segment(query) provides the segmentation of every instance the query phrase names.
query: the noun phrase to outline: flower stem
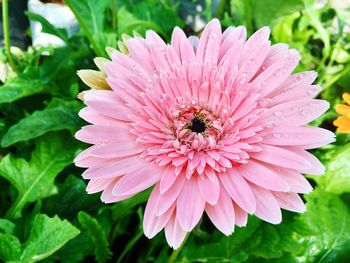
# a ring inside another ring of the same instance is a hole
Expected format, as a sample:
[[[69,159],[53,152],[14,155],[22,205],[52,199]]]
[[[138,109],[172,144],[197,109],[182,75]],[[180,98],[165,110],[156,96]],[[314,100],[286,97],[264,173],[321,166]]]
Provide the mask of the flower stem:
[[[9,61],[9,63],[14,71],[17,72],[17,69],[12,56],[11,50],[10,35],[9,26],[8,7],[8,0],[2,0],[2,6],[3,24],[3,30],[5,46],[7,57]]]
[[[176,261],[177,257],[183,248],[188,239],[190,235],[190,232],[188,232],[185,237],[183,241],[178,249],[174,250],[168,259],[167,263],[174,263]]]

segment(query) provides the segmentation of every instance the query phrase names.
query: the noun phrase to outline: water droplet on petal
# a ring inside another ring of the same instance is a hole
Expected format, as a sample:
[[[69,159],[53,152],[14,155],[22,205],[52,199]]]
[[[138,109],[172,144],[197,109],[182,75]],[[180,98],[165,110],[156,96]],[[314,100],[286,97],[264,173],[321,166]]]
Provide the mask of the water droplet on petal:
[[[282,136],[278,133],[274,133],[272,136],[276,138],[280,138]]]
[[[244,78],[245,78],[249,75],[247,74],[249,73],[246,72],[242,73],[241,77]]]
[[[268,84],[267,81],[264,81],[259,84],[262,86],[266,86]]]
[[[314,96],[317,94],[318,90],[317,88],[310,88],[307,93],[309,94],[307,95]]]
[[[272,114],[277,117],[278,117],[282,115],[282,112],[277,111]]]
[[[300,113],[304,116],[305,116],[309,115],[309,111],[305,110]]]
[[[249,64],[247,65],[251,65],[256,63],[255,59],[251,58],[252,59],[249,59],[247,63]]]

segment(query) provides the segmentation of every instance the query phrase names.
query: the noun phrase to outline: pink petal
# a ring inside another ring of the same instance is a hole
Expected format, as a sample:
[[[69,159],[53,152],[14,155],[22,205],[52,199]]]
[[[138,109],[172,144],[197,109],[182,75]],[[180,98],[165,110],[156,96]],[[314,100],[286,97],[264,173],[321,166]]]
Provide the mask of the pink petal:
[[[245,28],[242,26],[240,26],[236,28],[229,28],[224,31],[223,36],[222,42],[220,46],[219,58],[221,59],[230,48],[235,45],[239,42],[243,43],[244,40],[245,42],[246,35]]]
[[[219,181],[216,175],[215,175],[211,178],[206,177],[208,176],[202,176],[198,177],[198,186],[203,199],[211,205],[215,205],[219,199],[220,189]]]
[[[222,184],[227,192],[236,203],[243,209],[249,213],[254,213],[256,208],[256,201],[253,193],[249,185],[246,181],[236,169],[231,169],[225,173],[221,173],[219,178]]]
[[[291,169],[288,169],[278,168],[276,166],[274,172],[278,174],[284,181],[286,181],[290,188],[290,192],[301,193],[309,193],[311,192],[313,188],[312,187],[308,181],[303,175],[296,171]],[[273,169],[273,165],[268,168]]]
[[[108,117],[114,118],[114,119],[122,121],[129,121],[128,115],[130,112],[121,102],[119,98],[113,91],[101,90],[90,90],[85,93],[84,97],[84,101],[88,106],[92,108],[96,111]]]
[[[105,116],[97,111],[89,107],[84,107],[86,108],[81,109],[79,113],[79,116],[86,121],[93,124],[100,125],[113,125],[116,121],[117,125],[119,123],[121,123],[116,120],[112,118]]]
[[[147,203],[144,214],[143,223],[143,227],[145,235],[150,239],[152,238],[164,228],[167,223],[171,221],[171,217],[173,213],[174,209],[174,206],[161,216],[156,216],[156,213],[155,215],[157,201],[159,197],[160,192],[159,191],[159,187],[160,186],[156,185],[151,194]]]
[[[97,166],[103,164],[107,162],[107,160],[105,159],[94,157],[91,156],[91,152],[95,150],[98,147],[95,145],[93,146],[92,146],[79,153],[74,160],[75,165],[79,167],[88,167]]]
[[[88,184],[86,189],[89,194],[91,194],[99,192],[104,190],[113,180],[113,178],[98,178],[94,179],[91,179]]]
[[[149,73],[151,73],[155,71],[155,67],[153,61],[152,61],[150,52],[145,46],[139,38],[133,38],[128,40],[127,45],[130,57],[134,60],[140,65]]]
[[[103,158],[115,158],[131,156],[141,153],[143,150],[136,141],[125,141],[124,142],[112,143],[97,145],[96,146],[91,152],[91,156]]]
[[[272,145],[261,145],[262,151],[260,152],[250,154],[251,158],[259,160],[267,163],[276,165],[281,167],[299,170],[301,171],[306,169],[307,167],[311,167],[311,164],[301,156],[293,151],[287,148],[271,146]]]
[[[116,196],[112,192],[115,185],[119,180],[121,178],[118,178],[114,179],[112,183],[111,183],[106,187],[102,193],[101,197],[101,201],[105,203],[113,203],[121,201],[129,198],[133,196],[134,195],[130,195]]]
[[[309,165],[311,166],[304,167],[304,169],[300,169],[299,171],[306,174],[319,175],[321,175],[325,173],[325,168],[321,162],[313,155],[306,151],[297,147],[290,147],[291,150],[300,156],[306,161],[311,164]]]
[[[279,104],[293,100],[296,100],[315,97],[320,91],[321,89],[319,86],[311,85],[316,78],[318,73],[311,71],[307,72],[303,72],[295,74],[291,76],[277,89],[271,94],[269,96],[272,100],[269,105],[275,105]]]
[[[257,203],[257,207],[256,210],[255,215],[263,220],[273,224],[278,224],[282,221],[282,216],[279,204],[276,199],[271,192],[260,187],[256,186],[252,186],[256,199]]]
[[[267,95],[272,92],[282,84],[293,71],[297,65],[300,59],[300,56],[297,50],[290,50],[285,58],[277,61],[276,63],[272,65],[255,78],[251,83],[252,86],[256,86],[260,87],[259,92],[261,95],[261,97],[265,97]]]
[[[218,58],[219,54],[219,44],[220,46],[222,36],[221,31],[221,27],[220,23],[218,19],[212,19],[206,26],[201,35],[198,45],[196,53],[196,57],[197,57],[199,61],[206,62],[204,61],[209,61],[213,63],[217,63]]]
[[[184,240],[187,232],[183,230],[178,220],[174,214],[170,219],[165,227],[165,233],[166,239],[170,247],[171,247],[174,249],[178,249]]]
[[[329,109],[329,102],[322,100],[318,100],[302,99],[304,100],[290,101],[285,103],[279,104],[270,108],[266,112],[261,115],[261,120],[267,120],[273,122],[277,126],[289,125],[296,126],[302,126],[316,119]]]
[[[173,169],[166,169],[160,180],[160,191],[162,194],[169,190],[173,185],[175,181],[177,178],[178,177]]]
[[[237,205],[234,205],[235,215],[235,223],[237,226],[242,227],[246,226],[248,221],[248,216],[247,212],[242,209]]]
[[[79,159],[78,161],[77,159],[74,163],[77,167],[86,168],[99,166],[104,164],[107,163],[108,159],[94,157],[88,156],[89,157]]]
[[[306,207],[305,207],[304,203],[298,194],[294,193],[289,193],[273,192],[273,194],[275,197],[281,208],[291,211],[302,213],[306,211]]]
[[[221,189],[220,194],[218,201],[215,205],[206,204],[205,210],[208,215],[208,216],[215,226],[223,233],[228,236],[228,235],[232,234],[234,230],[235,218],[235,213],[231,199],[224,189]]]
[[[267,27],[262,27],[262,28],[255,32],[246,42],[244,46],[244,50],[242,58],[242,61],[247,60],[248,56],[251,54],[252,50],[263,43],[265,43],[268,41],[270,33],[270,29]]]
[[[204,210],[205,202],[200,193],[197,181],[197,178],[193,178],[196,176],[192,176],[191,178],[186,181],[180,194],[177,200],[177,218],[183,230],[187,231],[191,231],[195,227],[199,221],[202,215]]]
[[[91,125],[85,126],[74,135],[79,140],[88,143],[95,144],[99,144],[109,142],[118,142],[128,140],[136,140],[135,136],[131,134],[131,133],[127,130],[131,128],[127,124],[122,125],[109,126],[97,125]]]
[[[278,175],[274,172],[262,164],[250,159],[246,165],[241,165],[238,170],[241,175],[247,180],[266,189],[278,191],[289,191],[289,187],[287,183]]]
[[[150,166],[146,166],[142,168],[127,174],[120,179],[116,184],[113,190],[113,194],[117,196],[125,195],[129,195],[136,194],[150,187],[159,181],[161,173],[161,169]]]
[[[335,135],[331,132],[325,129],[320,128],[316,127],[298,127],[278,126],[265,131],[263,131],[267,133],[264,137],[264,144],[276,145],[289,146],[297,145],[301,146],[306,149],[317,148],[324,145],[334,142]]]
[[[241,59],[241,62],[239,66],[239,75],[247,82],[251,80],[261,66],[261,65],[265,58],[270,48],[270,44],[268,40],[260,42],[255,46],[252,46],[249,52],[246,56]],[[246,48],[247,43],[244,47]]]
[[[160,192],[159,199],[158,197],[156,208],[156,215],[161,215],[165,212],[174,204],[180,193],[186,180],[186,178],[187,177],[179,175],[173,184],[171,188],[170,188],[164,192]]]
[[[149,29],[146,33],[146,39],[148,42],[151,54],[151,58],[153,62],[153,63],[158,70],[169,70],[170,68],[169,64],[167,60],[167,47],[163,40],[153,31]]]
[[[82,175],[83,179],[104,178],[121,176],[127,173],[129,173],[135,170],[140,168],[146,164],[139,156],[135,156],[133,157],[129,157],[119,160],[108,161],[108,162],[98,166],[95,166],[86,170]]]
[[[179,57],[182,62],[187,62],[192,61],[195,59],[195,55],[194,50],[191,44],[187,38],[184,32],[179,27],[175,27],[172,36],[171,43]]]

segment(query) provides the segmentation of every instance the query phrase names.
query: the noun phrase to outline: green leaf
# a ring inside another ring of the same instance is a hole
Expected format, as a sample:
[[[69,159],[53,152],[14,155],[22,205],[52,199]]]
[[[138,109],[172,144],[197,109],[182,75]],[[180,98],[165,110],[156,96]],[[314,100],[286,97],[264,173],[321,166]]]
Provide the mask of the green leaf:
[[[148,22],[149,26],[145,23],[145,31],[151,28],[154,29],[160,33],[165,37],[170,36],[172,31],[175,26],[183,27],[184,23],[177,14],[179,3],[172,3],[168,0],[159,1],[157,0],[148,0],[144,1],[141,1],[136,4],[132,5],[130,12],[141,21]],[[126,22],[123,18],[121,25],[124,27]],[[159,28],[154,28],[154,25],[161,27]],[[152,6],[152,9],[147,7]],[[122,14],[119,12],[118,16]],[[118,29],[123,32],[120,28]],[[141,30],[142,33],[144,30]]]
[[[303,243],[304,251],[298,256],[303,262],[318,262],[323,263],[330,262],[349,262],[350,258],[350,212],[348,207],[338,196],[324,192],[320,190],[316,190],[311,195],[306,197],[307,203],[307,211],[304,215],[300,217],[300,221],[305,227],[295,238]]]
[[[70,222],[66,220],[62,220],[57,216],[51,218],[45,215],[37,215],[34,220],[33,224],[33,228],[31,232],[29,237],[23,245],[23,251],[21,257],[21,262],[34,262],[39,261],[46,258],[51,255],[58,250],[65,244],[70,240],[77,236],[80,232],[77,228],[73,226]]]
[[[102,206],[99,194],[91,195],[86,194],[86,185],[83,179],[72,175],[69,175],[66,179],[63,184],[58,185],[59,190],[57,195],[51,197],[46,200],[44,208],[46,212],[57,214],[72,219],[76,217],[76,211],[83,210],[87,212],[96,212],[98,208]],[[62,204],[57,207],[57,203]]]
[[[102,262],[106,262],[109,257],[113,254],[110,250],[109,245],[105,231],[103,229],[97,220],[88,214],[82,211],[78,213],[78,218],[79,222],[82,226],[88,233],[91,240],[94,245],[95,249],[95,255],[97,262],[102,263]]]
[[[16,217],[20,216],[22,209],[27,203],[36,201],[51,195],[57,193],[57,189],[54,183],[55,178],[65,167],[71,163],[75,153],[74,147],[71,146],[71,141],[57,136],[48,136],[45,138],[41,138],[37,143],[36,148],[32,153],[31,160],[29,161],[21,158],[17,158],[10,154],[6,155],[0,162],[0,175],[6,179],[15,187],[18,192],[18,196],[10,209],[7,213],[9,217]]]
[[[72,60],[72,50],[66,47],[62,47],[60,48],[56,48],[49,56],[44,59],[44,63],[41,65],[40,70],[40,76],[43,82],[48,83],[55,78],[60,71],[62,67],[63,67]]]
[[[91,248],[93,245],[87,232],[81,232],[77,237],[73,239],[68,242],[58,251],[49,258],[54,262],[71,263],[84,262],[84,258],[89,255],[93,255],[94,253]]]
[[[21,253],[21,245],[17,237],[13,236],[14,235],[4,234],[0,233],[0,259],[4,262],[19,262],[19,260]]]
[[[291,226],[290,220],[285,221],[282,225],[274,226],[267,223],[263,222],[255,217],[250,217],[249,222],[247,227],[240,228],[236,228],[235,232],[229,237],[225,237],[215,231],[215,233],[209,235],[208,243],[199,245],[197,244],[195,239],[191,239],[184,249],[183,257],[191,262],[194,261],[204,262],[207,260],[211,262],[244,262],[249,258],[257,258],[261,259],[266,258],[278,258],[289,251],[298,251],[298,244],[291,238],[293,229]],[[286,223],[289,227],[284,227]],[[217,240],[214,242],[211,240]]]
[[[37,70],[33,68],[27,68],[23,73],[16,77],[11,78],[6,81],[4,85],[0,86],[0,103],[9,103],[31,95],[39,93],[43,91],[44,87],[39,78]]]
[[[153,21],[148,21],[137,18],[134,14],[128,11],[125,7],[121,7],[118,11],[118,21],[122,21],[124,22],[117,26],[119,26],[118,31],[121,37],[122,32],[123,33],[127,33],[125,34],[132,35],[134,30],[135,31],[141,33],[139,34],[144,34],[148,29],[152,29],[164,35],[164,32],[161,27],[157,24],[152,22]]]
[[[2,219],[1,217],[0,222],[0,233],[8,234],[12,234],[14,233],[15,225],[16,224],[14,224],[10,221],[6,219]]]
[[[287,262],[349,262],[350,256],[349,252],[350,244],[350,214],[349,209],[346,205],[338,196],[327,193],[317,189],[313,193],[306,197],[307,201],[307,212],[300,215],[289,213],[285,213],[281,225],[272,225],[261,221],[255,217],[250,217],[248,227],[236,229],[232,236],[228,237],[224,237],[216,231],[206,240],[202,238],[198,240],[192,237],[185,246],[181,255],[183,262]]]
[[[254,1],[250,0],[251,7],[254,21],[257,27],[260,28],[260,27],[273,24],[274,20],[281,16],[291,14],[297,11],[303,10],[304,7],[303,0],[264,0]]]
[[[309,176],[313,179],[319,184],[321,188],[325,190],[336,194],[340,194],[350,192],[350,145],[349,143],[342,146],[338,146],[333,150],[328,152],[326,156],[322,156],[324,159],[323,163],[325,163],[326,171],[325,175],[321,176]]]
[[[278,19],[278,21],[275,25],[272,30],[272,34],[273,38],[276,42],[281,42],[288,43],[292,41],[293,37],[293,26],[295,22],[300,16],[299,12],[297,12],[290,15],[282,17],[283,18]]]
[[[106,56],[104,41],[104,34],[103,36],[104,28],[104,14],[106,10],[110,3],[110,0],[101,0],[97,1],[93,0],[66,0],[65,2],[69,7],[75,15],[78,21],[81,28],[84,32],[86,36],[89,40],[95,52],[99,56]]]
[[[11,127],[3,137],[1,143],[1,147],[7,147],[18,142],[25,141],[38,137],[50,131],[67,130],[74,132],[81,126],[81,121],[77,114],[83,105],[77,101],[65,101],[60,99],[54,98],[49,104],[45,110],[37,111],[21,120],[16,124]]]
[[[56,36],[60,38],[66,42],[67,44],[68,40],[68,36],[66,31],[62,29],[58,29],[53,26],[50,22],[40,15],[38,14],[26,11],[25,14],[31,20],[37,21],[41,23],[42,27],[42,32],[48,33]]]

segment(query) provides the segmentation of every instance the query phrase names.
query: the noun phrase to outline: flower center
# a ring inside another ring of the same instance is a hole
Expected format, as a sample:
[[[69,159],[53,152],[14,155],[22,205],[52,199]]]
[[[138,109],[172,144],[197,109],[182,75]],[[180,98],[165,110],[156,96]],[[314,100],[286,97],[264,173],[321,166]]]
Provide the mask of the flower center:
[[[193,132],[199,133],[203,133],[207,127],[206,124],[202,118],[198,116],[195,116],[191,121],[189,124],[188,129],[189,129]]]

